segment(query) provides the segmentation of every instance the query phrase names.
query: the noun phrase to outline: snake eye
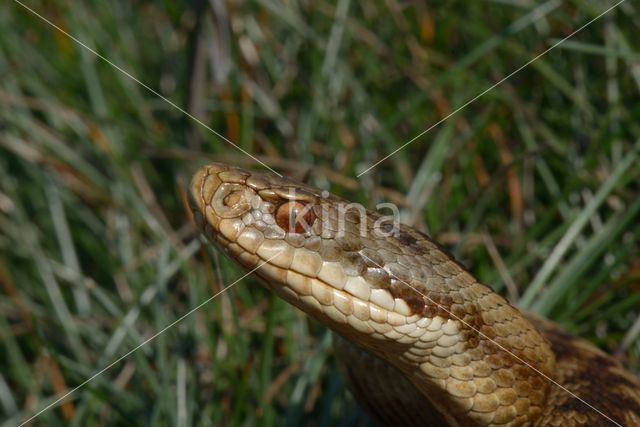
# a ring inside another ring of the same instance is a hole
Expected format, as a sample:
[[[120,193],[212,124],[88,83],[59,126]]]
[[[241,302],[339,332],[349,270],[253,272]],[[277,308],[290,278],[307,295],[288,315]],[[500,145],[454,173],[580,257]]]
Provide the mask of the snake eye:
[[[297,201],[290,201],[284,203],[278,207],[275,216],[276,223],[285,231],[293,233],[302,233],[307,230],[313,223],[315,216],[311,208],[311,206]]]

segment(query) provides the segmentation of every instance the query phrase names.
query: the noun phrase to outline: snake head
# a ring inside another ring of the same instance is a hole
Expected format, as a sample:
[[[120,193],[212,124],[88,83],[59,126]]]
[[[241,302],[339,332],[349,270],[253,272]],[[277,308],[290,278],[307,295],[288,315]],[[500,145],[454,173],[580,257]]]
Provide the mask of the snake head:
[[[392,269],[407,280],[414,280],[390,261],[396,261],[402,245],[407,252],[417,240],[405,233],[388,240],[387,235],[394,235],[386,223],[379,221],[381,217],[325,191],[266,172],[252,172],[218,163],[203,166],[195,173],[190,186],[189,198],[196,224],[207,237],[247,270],[253,270],[266,287],[344,335],[359,335],[365,341],[396,343],[400,335],[391,328],[416,321],[424,307],[424,298],[393,277]],[[417,339],[408,335],[403,338],[408,343]]]

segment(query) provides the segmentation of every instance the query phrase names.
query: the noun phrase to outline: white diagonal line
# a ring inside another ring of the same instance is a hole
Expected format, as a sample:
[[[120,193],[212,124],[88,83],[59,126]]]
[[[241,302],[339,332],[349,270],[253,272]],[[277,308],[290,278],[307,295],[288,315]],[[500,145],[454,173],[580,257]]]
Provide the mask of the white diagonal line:
[[[162,329],[114,361],[109,364],[57,399],[18,425],[18,427],[22,427],[50,409],[59,405],[64,400],[93,380],[153,340],[177,324],[226,291],[273,259],[281,254],[279,251],[276,255],[262,262],[235,281],[221,290]]]
[[[553,379],[512,352],[496,341],[480,331],[442,305],[435,301],[407,282],[399,278],[389,270],[386,270],[393,278],[406,285],[454,318],[464,324],[464,325],[480,335],[485,339],[491,342],[510,355],[540,375],[544,378],[560,388],[611,422],[620,427],[624,427],[623,426],[589,403]],[[360,253],[363,257],[378,267],[383,269],[385,268],[364,254]]]
[[[25,9],[39,18],[46,23],[72,40],[76,43],[107,63],[121,73],[134,81],[145,89],[161,99],[177,110],[179,111],[195,122],[211,132],[220,138],[274,173],[281,177],[283,176],[266,164],[240,147],[187,111],[149,86],[127,71],[90,47],[74,36],[66,31],[19,0],[13,0]]]
[[[398,152],[450,118],[513,76],[555,48],[605,15],[626,1],[627,0],[620,0],[612,6],[608,8],[597,16],[548,48],[506,76],[466,102],[426,129],[401,146],[372,165],[362,172],[357,175],[358,178],[377,166]]]

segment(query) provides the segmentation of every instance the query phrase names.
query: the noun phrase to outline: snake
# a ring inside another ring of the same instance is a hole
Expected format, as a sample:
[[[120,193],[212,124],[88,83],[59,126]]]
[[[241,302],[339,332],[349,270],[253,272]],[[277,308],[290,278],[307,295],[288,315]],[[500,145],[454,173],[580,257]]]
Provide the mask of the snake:
[[[268,171],[252,171],[221,163],[210,163],[196,170],[187,192],[194,221],[203,235],[268,289],[335,332],[335,353],[355,400],[382,426],[640,426],[640,381],[618,361],[584,339],[571,335],[553,321],[522,311],[482,283],[440,245],[420,231],[323,190]]]

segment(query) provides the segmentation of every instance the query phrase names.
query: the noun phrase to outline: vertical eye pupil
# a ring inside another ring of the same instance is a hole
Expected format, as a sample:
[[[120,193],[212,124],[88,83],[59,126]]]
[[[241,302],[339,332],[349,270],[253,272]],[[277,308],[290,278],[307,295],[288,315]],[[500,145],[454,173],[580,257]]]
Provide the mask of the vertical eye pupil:
[[[298,212],[297,210],[297,206],[293,206],[290,211],[289,225],[289,229],[294,229],[297,223],[297,216]]]
[[[305,204],[297,201],[289,201],[279,206],[275,214],[276,223],[284,230],[291,233],[303,233],[312,225],[315,218],[312,209]]]

